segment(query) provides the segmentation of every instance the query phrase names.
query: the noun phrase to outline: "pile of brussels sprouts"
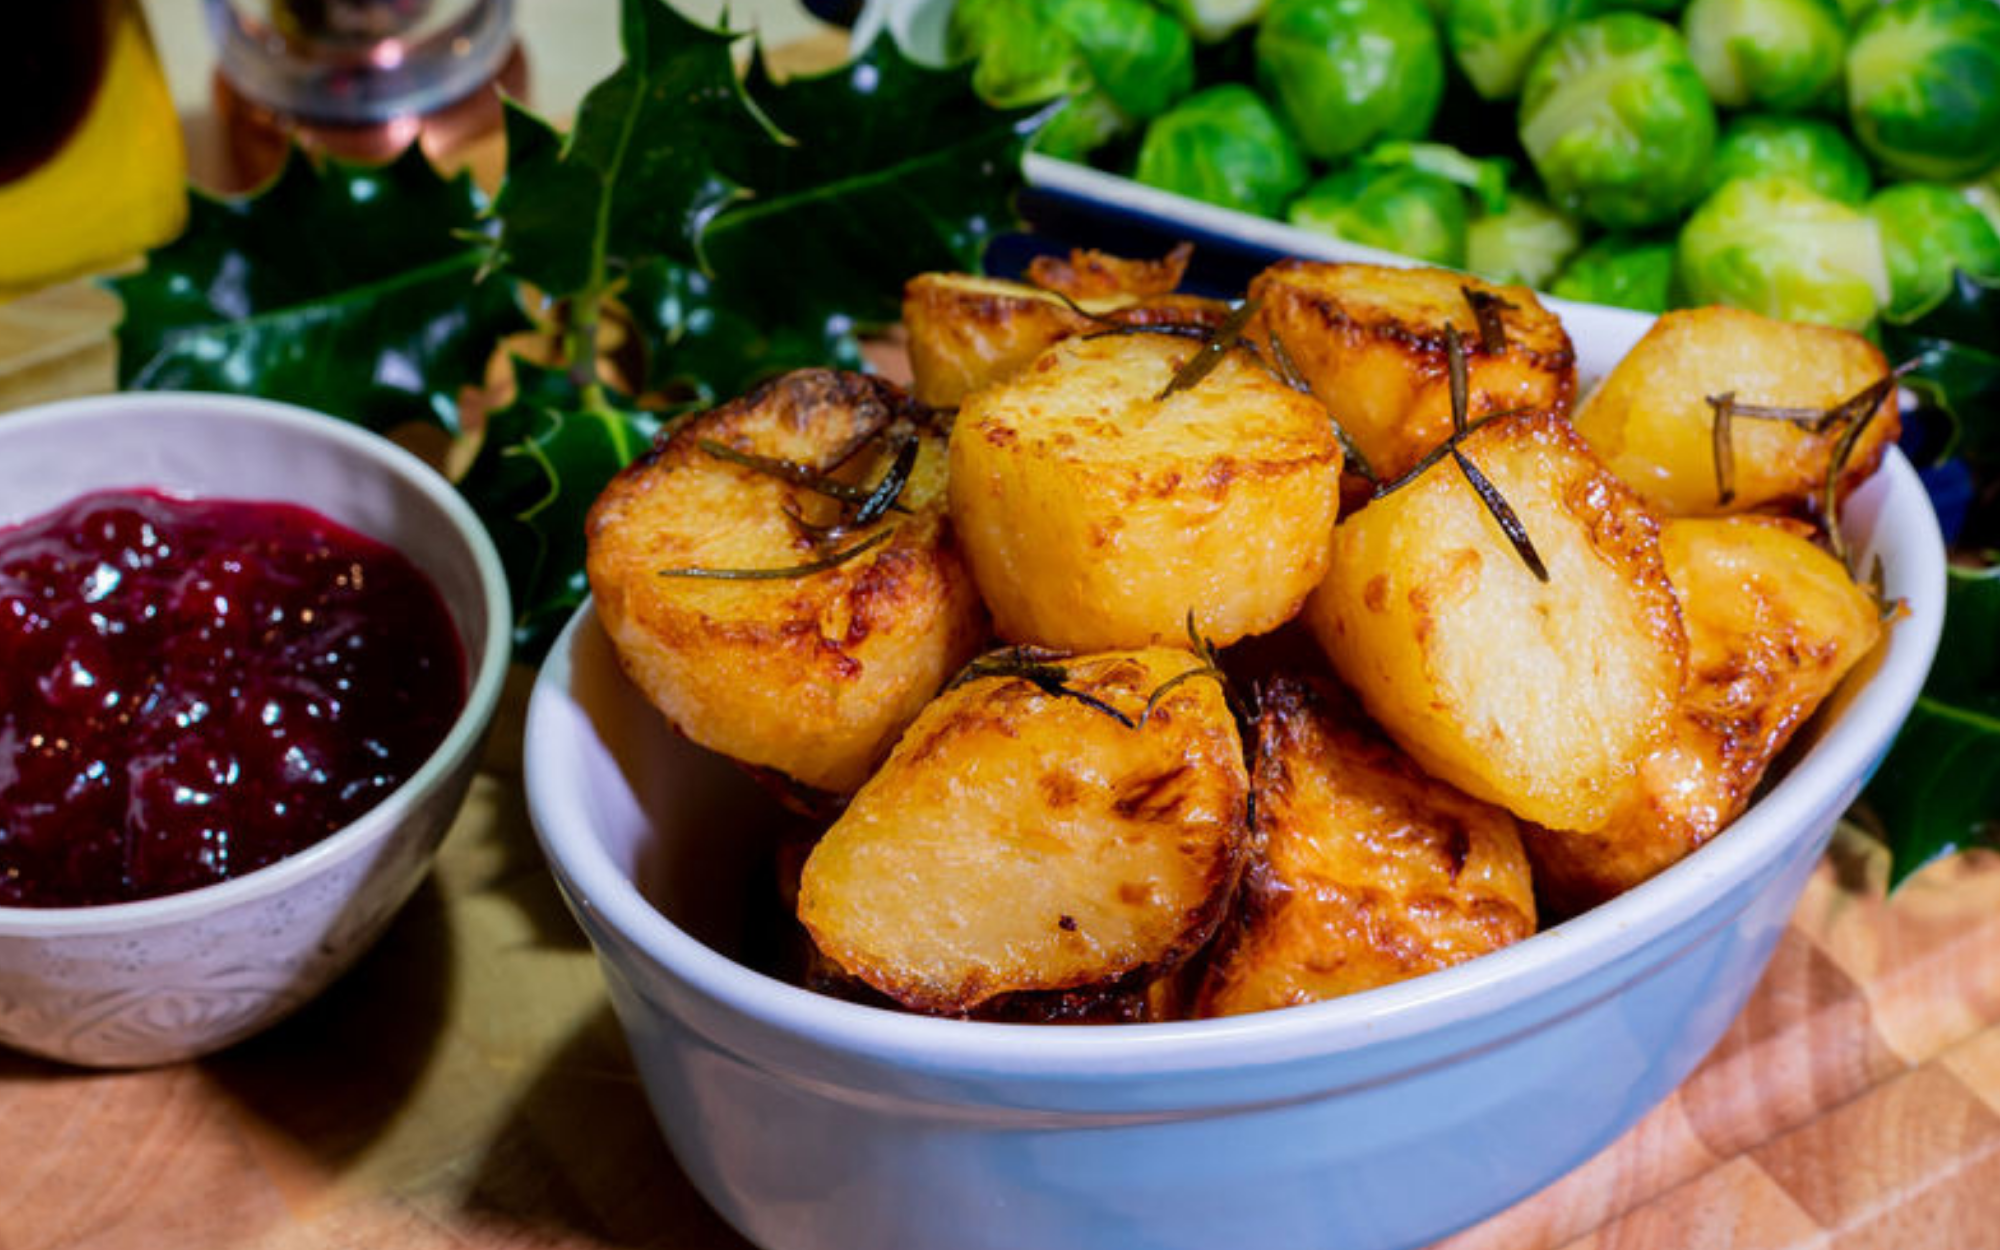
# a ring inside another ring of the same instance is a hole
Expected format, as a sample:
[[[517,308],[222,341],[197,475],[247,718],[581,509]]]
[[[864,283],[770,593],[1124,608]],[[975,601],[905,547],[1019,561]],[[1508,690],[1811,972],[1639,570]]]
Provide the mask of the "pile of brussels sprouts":
[[[1954,270],[2000,279],[2000,3],[1989,0],[1298,0],[954,0],[948,39],[953,54],[974,60],[974,86],[996,105],[1069,98],[1036,142],[1042,152],[1127,173],[1143,183],[1353,241],[1578,299],[1650,310],[1718,302],[1855,329],[1917,317],[1946,296]]]

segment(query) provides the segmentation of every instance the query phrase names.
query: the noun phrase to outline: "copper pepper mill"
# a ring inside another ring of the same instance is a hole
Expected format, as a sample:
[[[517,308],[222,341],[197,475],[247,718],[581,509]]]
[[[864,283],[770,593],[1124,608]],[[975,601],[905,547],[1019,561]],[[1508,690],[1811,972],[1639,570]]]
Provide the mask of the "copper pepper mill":
[[[442,162],[501,125],[501,92],[519,99],[526,90],[526,62],[513,32],[513,0],[206,0],[218,54],[214,89],[218,115],[227,136],[232,190],[258,185],[276,171],[290,137],[306,148],[356,160],[386,161],[417,141],[434,162]]]

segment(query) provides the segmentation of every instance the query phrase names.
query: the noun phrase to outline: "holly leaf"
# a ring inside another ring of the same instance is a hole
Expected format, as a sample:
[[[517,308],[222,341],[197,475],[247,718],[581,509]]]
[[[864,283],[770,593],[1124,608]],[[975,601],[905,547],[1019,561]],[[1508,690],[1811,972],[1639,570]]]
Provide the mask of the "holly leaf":
[[[332,159],[318,165],[294,151],[275,180],[260,193],[223,199],[194,193],[184,234],[151,254],[143,272],[109,282],[125,305],[117,336],[119,386],[129,389],[182,389],[259,395],[325,410],[380,432],[412,420],[456,430],[459,389],[480,380],[495,342],[526,324],[509,283],[477,281],[483,246],[468,237],[485,206],[469,177],[442,178],[414,146],[389,165],[363,166]]]
[[[586,94],[567,136],[521,107],[510,105],[506,113],[507,171],[493,208],[499,226],[492,263],[558,297],[598,290],[655,254],[695,265],[703,226],[744,191],[716,163],[734,148],[775,145],[777,140],[744,93],[730,50],[743,36],[700,26],[681,16],[663,0],[622,0],[623,64]]]
[[[1935,460],[1957,455],[1983,473],[2000,473],[2000,287],[1962,272],[1956,273],[1950,295],[1923,316],[1904,325],[1885,321],[1882,332],[1885,354],[1904,367],[1903,381],[1928,407],[1945,415],[1949,424],[1949,436],[1936,440]]]
[[[706,271],[732,306],[757,324],[796,327],[801,334],[885,325],[897,318],[903,281],[929,268],[978,271],[986,243],[1014,220],[1011,200],[1027,141],[1053,108],[1004,110],[987,107],[972,89],[969,69],[938,70],[915,64],[886,38],[874,40],[853,62],[825,74],[775,82],[760,57],[747,75],[749,94],[790,143],[746,144],[717,154],[722,169],[749,193],[710,220],[700,240]]]
[[[589,592],[584,570],[585,520],[590,507],[609,479],[644,450],[660,428],[660,418],[608,396],[592,408],[564,372],[544,369],[516,358],[517,395],[511,404],[489,414],[481,446],[458,486],[492,534],[501,555],[516,611],[514,634],[517,659],[537,660]]]
[[[2000,846],[2000,647],[2000,562],[1977,566],[1953,564],[1948,572],[1946,615],[1937,658],[1924,690],[1893,747],[1867,788],[1866,799],[1882,824],[1892,852],[1890,880],[1892,887],[1940,856],[1976,845]]]
[[[861,369],[863,362],[851,325],[836,317],[816,326],[767,321],[732,305],[718,293],[718,281],[694,268],[659,259],[636,270],[620,297],[646,348],[645,389],[706,407],[750,390],[758,383],[790,369],[815,366]]]

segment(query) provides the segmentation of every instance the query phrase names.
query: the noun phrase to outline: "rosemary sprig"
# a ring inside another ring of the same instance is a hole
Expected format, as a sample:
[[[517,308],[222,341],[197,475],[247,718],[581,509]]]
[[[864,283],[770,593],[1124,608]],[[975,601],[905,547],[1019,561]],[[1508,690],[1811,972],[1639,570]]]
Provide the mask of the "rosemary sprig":
[[[1706,396],[1705,400],[1712,410],[1711,432],[1712,458],[1718,502],[1718,506],[1729,506],[1735,499],[1733,452],[1733,418],[1736,411],[1733,392],[1727,392],[1720,396]]]
[[[1447,324],[1445,329],[1448,357],[1454,432],[1399,480],[1377,490],[1374,497],[1379,499],[1416,479],[1446,456],[1451,457],[1529,571],[1541,582],[1547,583],[1551,578],[1522,520],[1495,486],[1462,451],[1461,443],[1474,432],[1497,419],[1518,414],[1526,409],[1514,409],[1491,413],[1477,421],[1467,420],[1468,391],[1463,346],[1455,328]]]
[[[1500,296],[1466,286],[1461,286],[1461,292],[1472,310],[1478,325],[1482,350],[1489,355],[1505,354],[1507,343],[1503,312],[1514,310],[1517,306]]]
[[[1828,540],[1834,555],[1851,570],[1851,557],[1838,519],[1838,483],[1862,434],[1872,422],[1882,403],[1896,383],[1896,375],[1892,373],[1863,391],[1842,407],[1849,407],[1859,400],[1866,401],[1857,415],[1851,418],[1836,440],[1829,459],[1826,475],[1821,486],[1820,511],[1827,528]]]
[[[1052,697],[1069,698],[1113,719],[1126,728],[1135,730],[1139,725],[1124,713],[1090,693],[1068,685],[1069,671],[1052,660],[1068,657],[1066,653],[1036,647],[1016,646],[978,657],[965,666],[947,686],[947,690],[955,689],[971,681],[989,677],[1004,677],[1025,680]]]
[[[1823,511],[1837,549],[1840,543],[1831,507],[1838,476],[1857,440],[1909,365],[1905,364],[1838,403],[1825,408],[1748,404],[1737,401],[1733,392],[1703,397],[1713,413],[1711,427],[1712,452],[1719,505],[1726,506],[1734,501],[1733,420],[1739,417],[1793,424],[1816,436],[1838,427],[1842,429],[1822,492]]]
[[[845,527],[851,530],[860,529],[873,524],[891,510],[899,507],[897,501],[908,482],[917,459],[920,443],[916,435],[907,435],[899,441],[893,460],[878,484],[861,502],[853,518]]]
[[[870,489],[831,479],[816,467],[797,461],[742,451],[715,440],[699,439],[696,447],[711,457],[741,466],[843,503],[863,504],[873,494]],[[907,512],[905,508],[898,506],[895,510]]]
[[[670,577],[745,581],[786,580],[807,577],[839,566],[888,541],[897,530],[892,525],[850,547],[802,564],[776,568],[718,568],[686,567],[657,570],[657,576]]]
[[[1272,330],[1266,338],[1271,360],[1265,367],[1292,390],[1318,398],[1278,333]],[[1363,453],[1328,407],[1328,419],[1336,441],[1342,450],[1344,468],[1354,473],[1372,486],[1379,486],[1380,480]],[[1255,355],[1255,344],[1247,344]]]
[[[1242,339],[1243,331],[1260,306],[1256,300],[1245,300],[1207,339],[1200,348],[1176,372],[1156,399],[1163,400],[1182,390],[1188,390],[1199,384]]]
[[[1213,643],[1201,635],[1196,627],[1194,612],[1190,608],[1185,622],[1190,648],[1203,663],[1178,674],[1164,682],[1150,694],[1137,724],[1143,728],[1155,709],[1173,689],[1190,680],[1205,677],[1215,680],[1220,688],[1226,705],[1237,722],[1240,735],[1247,744],[1250,740],[1248,734],[1256,719],[1254,701],[1245,701],[1222,666]]]

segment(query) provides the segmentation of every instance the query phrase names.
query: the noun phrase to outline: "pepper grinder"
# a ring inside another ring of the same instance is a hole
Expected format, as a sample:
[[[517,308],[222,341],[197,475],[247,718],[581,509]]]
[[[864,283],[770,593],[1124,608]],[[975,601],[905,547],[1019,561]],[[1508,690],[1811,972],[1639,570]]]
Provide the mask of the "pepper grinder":
[[[501,93],[518,98],[525,93],[527,67],[513,29],[513,0],[206,0],[217,53],[214,98],[228,144],[230,191],[258,185],[277,171],[289,138],[309,150],[361,161],[387,161],[416,141],[434,163],[449,163],[454,155],[502,126]]]

